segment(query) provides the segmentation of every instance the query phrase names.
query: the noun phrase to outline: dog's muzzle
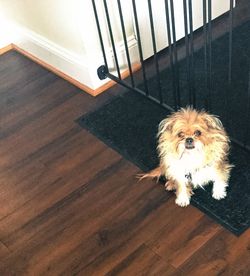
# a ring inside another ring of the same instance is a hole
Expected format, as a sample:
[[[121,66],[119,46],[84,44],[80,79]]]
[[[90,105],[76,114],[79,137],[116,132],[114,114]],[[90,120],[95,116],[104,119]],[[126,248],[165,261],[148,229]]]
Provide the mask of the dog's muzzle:
[[[192,137],[188,137],[187,139],[186,137],[185,144],[185,148],[188,149],[193,149],[195,147],[194,144],[194,139]]]

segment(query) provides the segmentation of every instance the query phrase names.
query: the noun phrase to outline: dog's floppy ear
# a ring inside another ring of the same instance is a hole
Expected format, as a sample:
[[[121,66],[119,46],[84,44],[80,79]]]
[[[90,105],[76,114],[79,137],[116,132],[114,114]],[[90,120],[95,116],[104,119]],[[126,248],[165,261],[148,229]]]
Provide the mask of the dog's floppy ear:
[[[169,117],[165,119],[160,122],[158,129],[158,136],[162,134],[163,132],[168,131],[172,131],[172,128],[174,124],[175,120],[173,117]]]
[[[221,130],[223,129],[223,125],[219,118],[213,115],[207,114],[205,114],[204,117],[206,123],[208,127],[214,129]]]

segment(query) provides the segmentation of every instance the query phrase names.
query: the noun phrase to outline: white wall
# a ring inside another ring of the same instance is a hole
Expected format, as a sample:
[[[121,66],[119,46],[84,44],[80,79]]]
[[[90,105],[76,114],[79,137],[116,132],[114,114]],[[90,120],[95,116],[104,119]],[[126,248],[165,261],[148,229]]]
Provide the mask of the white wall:
[[[2,10],[0,8],[0,49],[5,47],[6,46],[7,46],[13,42],[14,34],[13,34],[11,29],[9,25],[7,24]]]
[[[100,81],[97,76],[96,71],[99,66],[103,64],[103,60],[91,0],[0,0],[0,46],[2,47],[11,42],[78,81],[88,86],[93,90],[104,84],[105,81]],[[126,68],[126,61],[124,45],[116,0],[107,0],[110,14],[119,62],[122,67]],[[153,54],[149,25],[147,0],[136,0],[143,44],[144,58],[147,58]],[[127,0],[121,0],[122,7],[128,41],[132,62],[139,60],[133,17],[131,1]],[[152,0],[158,51],[159,50],[169,45],[166,36],[166,32],[164,8],[164,0]],[[114,60],[111,48],[110,40],[102,1],[96,0],[97,7],[100,20],[109,67],[114,69]],[[176,16],[177,38],[178,39],[184,36],[182,0],[174,0]],[[202,23],[202,11],[201,6],[202,0],[193,0],[194,20],[194,28],[198,28]],[[213,18],[228,10],[229,6],[229,0],[217,0],[213,2]]]
[[[27,51],[75,79],[93,89],[95,89],[104,84],[104,82],[99,80],[96,73],[96,69],[103,64],[103,59],[100,47],[98,35],[91,0],[44,0],[40,1],[28,0],[0,0],[1,21],[0,34],[3,39],[0,40],[0,48],[12,42],[21,48]],[[117,13],[116,0],[110,0],[109,5],[110,13],[115,36],[118,47],[118,54],[121,64],[124,63],[124,47],[120,45],[121,37]],[[104,17],[104,11],[103,7],[98,0],[97,1],[97,6],[104,33],[104,37],[108,58],[112,67],[113,60],[110,48],[110,42],[107,35],[107,29]],[[124,10],[124,15],[126,26],[127,36],[133,36],[133,24],[130,11],[127,7],[128,0],[121,0]],[[3,29],[3,24],[6,29],[12,29],[15,34],[9,39]]]
[[[5,16],[13,21],[17,24],[34,32],[59,45],[64,48],[72,51],[78,54],[82,54],[84,51],[81,39],[79,35],[79,18],[75,15],[79,10],[75,7],[84,1],[70,0],[72,1],[64,0],[44,0],[40,1],[28,0],[6,0],[1,2],[1,10],[5,12]]]
[[[152,9],[154,21],[154,27],[156,39],[157,49],[159,51],[165,48],[169,45],[167,35],[166,21],[165,10],[165,0],[152,0]],[[140,23],[142,46],[145,60],[153,54],[152,38],[151,37],[150,25],[148,9],[148,5],[145,0],[136,0],[137,5],[138,17]],[[174,6],[175,19],[176,37],[177,41],[185,36],[184,23],[183,0],[174,0],[173,2]],[[192,0],[193,24],[193,30],[197,29],[203,25],[203,0]],[[230,0],[212,0],[212,20],[229,10],[230,4]],[[187,3],[187,10],[188,8],[188,0]],[[170,5],[169,7],[169,13],[170,11]]]

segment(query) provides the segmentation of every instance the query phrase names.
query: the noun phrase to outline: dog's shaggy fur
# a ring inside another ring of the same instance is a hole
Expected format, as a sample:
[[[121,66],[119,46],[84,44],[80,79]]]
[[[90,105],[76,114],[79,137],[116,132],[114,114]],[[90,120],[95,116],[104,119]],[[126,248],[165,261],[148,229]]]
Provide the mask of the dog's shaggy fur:
[[[226,197],[226,189],[232,166],[228,163],[229,139],[223,127],[221,122],[218,118],[203,111],[197,111],[191,108],[186,108],[174,113],[159,124],[158,139],[158,151],[160,162],[159,167],[148,173],[144,174],[141,178],[149,177],[154,178],[159,178],[164,175],[167,180],[165,185],[167,190],[176,190],[176,203],[180,206],[186,206],[190,203],[190,199],[194,189],[205,185],[211,181],[213,182],[213,187],[212,196],[218,200]]]

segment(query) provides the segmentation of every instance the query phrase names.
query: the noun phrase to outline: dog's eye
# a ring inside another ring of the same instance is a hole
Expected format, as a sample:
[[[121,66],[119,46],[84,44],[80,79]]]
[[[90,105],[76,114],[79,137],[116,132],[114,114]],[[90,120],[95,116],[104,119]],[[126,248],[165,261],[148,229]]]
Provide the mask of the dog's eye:
[[[184,138],[184,133],[182,132],[180,132],[177,134],[179,138]]]
[[[196,130],[194,133],[195,136],[197,137],[201,135],[201,131],[200,130]]]

